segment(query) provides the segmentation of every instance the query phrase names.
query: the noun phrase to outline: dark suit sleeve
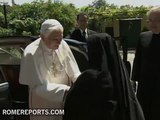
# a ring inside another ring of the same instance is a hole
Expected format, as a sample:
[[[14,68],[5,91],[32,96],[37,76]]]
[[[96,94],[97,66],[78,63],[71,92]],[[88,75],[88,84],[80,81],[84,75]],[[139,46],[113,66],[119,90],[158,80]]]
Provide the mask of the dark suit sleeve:
[[[67,37],[67,38],[77,40],[82,42],[83,36],[82,37],[81,33],[79,29],[76,29],[70,33]]]
[[[135,56],[133,64],[132,75],[132,79],[131,80],[135,81],[139,81],[140,80],[141,68],[141,62],[142,48],[141,39],[139,39],[138,44],[136,50]]]

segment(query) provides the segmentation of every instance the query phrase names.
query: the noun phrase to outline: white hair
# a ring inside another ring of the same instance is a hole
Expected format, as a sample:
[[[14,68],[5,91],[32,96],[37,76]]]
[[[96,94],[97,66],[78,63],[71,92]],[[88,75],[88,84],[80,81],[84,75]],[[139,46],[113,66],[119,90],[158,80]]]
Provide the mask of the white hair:
[[[147,17],[148,16],[153,12],[159,12],[160,14],[160,6],[156,6],[152,7],[147,13]]]
[[[60,23],[60,22],[55,19],[48,19],[44,21],[41,26],[40,33],[42,35],[47,35],[51,32],[54,31],[59,30],[63,31],[63,27]]]

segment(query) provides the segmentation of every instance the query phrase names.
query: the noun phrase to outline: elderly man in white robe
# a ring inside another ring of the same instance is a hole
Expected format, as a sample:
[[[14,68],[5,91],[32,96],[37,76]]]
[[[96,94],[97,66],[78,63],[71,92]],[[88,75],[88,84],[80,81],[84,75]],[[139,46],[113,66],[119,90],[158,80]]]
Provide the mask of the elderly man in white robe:
[[[64,97],[67,91],[69,90],[71,83],[74,83],[76,79],[80,74],[80,72],[78,66],[72,53],[69,47],[65,41],[63,39],[63,27],[60,23],[60,22],[54,19],[48,19],[42,23],[40,33],[40,38],[36,40],[26,47],[25,51],[24,52],[24,56],[22,59],[21,65],[19,82],[22,84],[30,86],[29,87],[29,104],[30,108],[46,109],[56,109],[58,108],[63,109]],[[30,120],[62,120],[62,116],[46,115],[42,115],[38,116],[30,115]]]

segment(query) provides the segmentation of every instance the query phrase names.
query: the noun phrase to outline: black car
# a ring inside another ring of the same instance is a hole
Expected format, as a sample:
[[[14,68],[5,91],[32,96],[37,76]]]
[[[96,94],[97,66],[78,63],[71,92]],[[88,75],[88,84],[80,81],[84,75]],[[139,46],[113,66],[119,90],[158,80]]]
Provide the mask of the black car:
[[[19,84],[18,79],[19,81],[19,75],[21,59],[23,54],[23,52],[26,46],[36,39],[38,37],[22,36],[12,36],[8,37],[0,37],[0,108],[1,112],[0,116],[2,116],[1,118],[5,119],[6,120],[12,120],[10,119],[19,120],[24,119],[28,120],[29,119],[28,116],[6,116],[2,115],[2,111],[5,109],[27,109],[28,107],[28,86]],[[69,39],[65,39],[65,40],[69,45],[77,62],[81,72],[88,68],[88,60],[86,43],[79,42],[75,40]]]

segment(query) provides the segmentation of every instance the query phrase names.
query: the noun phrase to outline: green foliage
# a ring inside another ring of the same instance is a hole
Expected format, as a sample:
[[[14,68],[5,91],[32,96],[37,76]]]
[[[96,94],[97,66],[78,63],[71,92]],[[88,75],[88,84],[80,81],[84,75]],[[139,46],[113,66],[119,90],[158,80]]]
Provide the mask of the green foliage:
[[[107,4],[105,0],[95,0],[94,3],[93,1],[91,6],[97,8],[97,9],[102,7],[105,6],[107,5],[105,4]]]
[[[39,27],[40,27],[37,21],[31,18],[26,18],[24,21],[25,26],[24,30],[31,33],[30,35],[35,35],[39,33]]]
[[[18,20],[16,19],[12,21],[10,21],[10,23],[9,27],[13,30],[13,34],[16,35],[25,35],[23,34],[28,35],[35,35],[39,33],[39,29],[38,22],[35,20],[31,18],[27,18],[23,20]]]
[[[25,27],[25,25],[23,21],[24,20],[20,20],[14,19],[16,20],[11,21],[9,26],[11,26],[9,27],[13,30],[13,34],[16,35],[22,35],[23,31]]]
[[[107,27],[107,26],[111,27],[113,24],[114,20],[118,19],[133,18],[146,18],[146,13],[149,9],[149,7],[142,6],[138,7],[134,7],[129,5],[121,6],[119,7],[113,4],[110,5],[106,3],[107,4],[103,5],[100,7],[99,8],[92,5],[85,7],[81,8],[80,12],[81,11],[88,13],[90,17],[91,21],[90,20],[90,25],[89,27],[97,31],[101,32],[100,28],[98,27],[102,27],[102,24]],[[93,3],[94,5],[94,2]]]
[[[11,36],[12,34],[12,30],[10,29],[8,29],[0,27],[0,37],[7,36]]]
[[[21,59],[22,58],[22,54],[21,54],[20,50],[14,47],[8,47],[4,48],[0,48],[2,52],[3,51],[5,53],[6,53],[12,56],[13,57],[18,58],[16,59]]]
[[[90,20],[89,27],[97,31],[101,31],[98,29],[102,29],[100,27],[112,26],[113,21],[117,19],[130,18],[146,18],[146,12],[148,11],[150,7],[141,6],[139,7],[135,7],[128,5],[121,6],[119,7],[113,4],[109,4],[104,0],[95,0],[92,4],[85,7],[80,8],[80,9],[76,8],[73,4],[67,4],[62,1],[54,3],[50,0],[46,2],[43,0],[36,0],[31,3],[26,3],[22,5],[8,6],[7,7],[7,18],[9,22],[9,30],[0,28],[0,35],[4,34],[5,35],[39,35],[39,31],[41,23],[46,19],[52,18],[56,19],[60,21],[64,27],[64,36],[66,36],[73,27],[74,29],[76,22],[76,17],[77,13],[82,11],[88,13],[90,17]],[[4,23],[3,6],[0,6],[0,27],[4,27]]]
[[[42,1],[35,1],[30,4],[27,3],[20,6],[13,6],[14,11],[12,11],[9,15],[10,26],[13,30],[16,35],[18,34],[19,35],[25,34],[38,35],[41,23],[46,19],[52,18],[60,21],[64,27],[65,31],[64,30],[64,35],[66,35],[72,28],[75,24],[75,18],[77,11],[77,10],[74,5],[70,4],[63,4],[62,2],[56,3],[52,3],[51,0],[50,0],[46,2]]]
[[[3,13],[0,12],[0,27],[3,27],[4,22],[3,19],[4,21],[4,17]]]

